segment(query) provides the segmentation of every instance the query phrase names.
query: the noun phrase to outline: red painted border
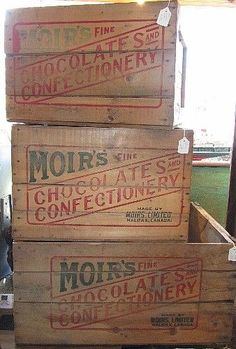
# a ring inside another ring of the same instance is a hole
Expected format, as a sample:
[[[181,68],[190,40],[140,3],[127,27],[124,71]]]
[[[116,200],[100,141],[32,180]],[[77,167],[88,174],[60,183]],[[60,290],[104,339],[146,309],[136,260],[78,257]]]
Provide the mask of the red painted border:
[[[162,92],[163,86],[164,64],[164,48],[165,28],[161,26],[161,33],[162,37],[161,42],[162,57],[161,62],[161,77],[160,92],[159,103],[153,106],[147,105],[135,105],[131,104],[127,105],[107,104],[95,104],[75,103],[71,104],[63,103],[48,103],[44,101],[55,99],[53,98],[58,97],[63,95],[60,94],[54,95],[50,97],[43,98],[39,101],[27,102],[18,101],[15,91],[15,84],[14,87],[14,100],[15,104],[28,105],[34,105],[57,106],[64,106],[73,107],[78,106],[82,108],[113,108],[130,108],[141,109],[145,108],[152,109],[159,109],[162,105]],[[55,22],[20,22],[16,23],[13,27],[13,51],[14,53],[15,41],[15,34],[17,26],[34,25],[48,24],[54,25],[52,24],[89,23],[119,23],[126,22],[126,20],[104,20],[102,21],[87,21]],[[140,19],[138,20],[132,19],[128,22],[152,22],[144,27],[134,29],[130,31],[119,34],[87,44],[71,49],[57,55],[50,57],[53,59],[74,51],[81,49],[90,45],[98,43],[118,37],[150,26],[157,25],[153,19]],[[14,61],[14,82],[15,80],[15,71],[17,70],[15,66],[15,58]],[[42,62],[47,59],[32,63],[37,64]],[[19,68],[18,70],[22,69],[28,66],[28,65]],[[123,77],[119,77],[116,79],[120,79]],[[150,69],[154,69],[154,67]],[[89,86],[85,86],[85,88]],[[67,91],[67,93],[71,91]]]
[[[174,191],[167,194],[163,194],[155,196],[145,199],[135,201],[135,202],[118,205],[114,207],[99,210],[91,212],[86,214],[92,214],[98,212],[105,211],[109,209],[128,205],[136,202],[140,202],[148,200],[157,197],[166,196],[178,192],[182,191],[180,206],[179,221],[174,226],[173,224],[165,225],[164,226],[159,224],[147,225],[118,224],[114,225],[114,224],[109,225],[95,224],[57,224],[57,222],[64,222],[75,218],[77,217],[71,217],[53,222],[49,223],[40,223],[30,222],[29,215],[30,208],[29,201],[29,196],[28,192],[36,187],[29,189],[28,164],[28,151],[30,147],[35,146],[39,146],[43,144],[41,144],[30,144],[26,146],[26,167],[27,189],[27,195],[26,199],[27,211],[27,224],[35,226],[65,226],[98,227],[114,227],[139,228],[156,228],[154,227],[170,228],[179,227],[182,222],[184,204],[184,197],[183,186],[179,189]],[[76,148],[80,147],[79,145],[75,146],[70,146],[52,145],[44,144],[42,145],[48,147],[66,148],[64,147],[71,148]],[[182,183],[185,177],[186,155],[182,155],[184,160],[183,159],[183,164]],[[159,158],[170,156],[176,157],[176,155],[181,156],[181,155],[175,152],[158,157]],[[66,181],[72,180],[74,178],[70,178],[70,179],[53,183],[50,184],[52,185],[63,183]],[[95,172],[93,175],[104,172],[108,170],[104,170],[99,172]],[[126,147],[125,149],[129,149],[136,150],[141,148],[130,148]],[[88,174],[83,176],[77,177],[75,178],[82,178],[92,174]],[[117,168],[133,165],[131,164],[124,165]],[[119,147],[109,148],[110,149],[120,149]],[[96,147],[99,149],[104,149],[104,147]],[[36,189],[43,187],[41,186],[37,186]],[[143,148],[146,150],[149,148]],[[143,162],[143,160],[138,162]],[[132,164],[138,163],[136,162]]]
[[[179,266],[187,264],[193,262],[197,262],[200,266],[200,270],[197,271],[200,275],[199,289],[199,293],[192,297],[188,297],[183,300],[167,303],[170,304],[177,304],[182,303],[186,300],[192,299],[198,297],[199,301],[201,297],[202,287],[202,272],[203,262],[201,258],[192,257],[166,257],[132,256],[102,256],[102,258],[119,258],[123,259],[127,258],[142,259],[170,259],[185,260],[186,262],[163,268],[157,272],[162,271]],[[94,331],[92,330],[108,331],[108,329],[100,328],[85,328],[86,325],[77,326],[72,328],[63,328],[53,327],[52,314],[52,305],[51,303],[50,325],[52,329],[64,331],[62,330],[81,330]],[[52,277],[53,259],[60,259],[64,257],[69,258],[90,258],[98,259],[100,256],[53,256],[50,260],[50,285],[51,291],[50,289],[51,298],[59,298],[57,297],[52,297]],[[122,328],[122,330],[132,331],[139,330],[153,331],[164,330],[170,330],[170,327],[163,327],[159,328],[157,327],[151,328],[145,327],[143,328]],[[157,304],[155,304],[155,307],[146,309],[139,311],[128,313],[114,317],[109,318],[109,320],[114,319],[120,318],[132,314],[140,313],[146,311],[150,311],[156,308]],[[186,330],[195,330],[198,326],[199,310],[196,313],[196,325],[191,327],[183,328],[179,329]],[[106,321],[106,319],[102,319],[91,323],[91,325],[95,323]],[[96,287],[88,288],[88,290],[101,287],[100,285]],[[128,280],[133,278],[127,278],[121,281]],[[114,283],[110,283],[104,286],[112,285]],[[65,294],[64,297],[71,294]],[[116,281],[115,283],[119,283],[120,281]],[[148,274],[155,274],[155,272],[151,272],[153,273]],[[197,307],[199,308],[199,303]],[[82,290],[82,292],[86,290]]]

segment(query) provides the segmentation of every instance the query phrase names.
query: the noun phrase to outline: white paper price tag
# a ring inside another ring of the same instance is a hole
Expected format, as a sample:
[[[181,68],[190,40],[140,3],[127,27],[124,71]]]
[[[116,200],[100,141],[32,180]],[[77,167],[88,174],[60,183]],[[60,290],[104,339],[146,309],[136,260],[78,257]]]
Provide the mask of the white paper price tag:
[[[162,26],[167,27],[170,21],[171,16],[171,12],[168,6],[167,7],[161,10],[157,19],[157,24],[161,25]]]
[[[180,141],[179,139],[178,149],[178,153],[181,154],[188,154],[189,152],[190,143],[188,139],[184,136]]]
[[[9,309],[13,308],[14,296],[13,294],[0,294],[0,309]]]
[[[236,246],[232,247],[229,251],[228,258],[229,261],[235,261],[236,263]]]

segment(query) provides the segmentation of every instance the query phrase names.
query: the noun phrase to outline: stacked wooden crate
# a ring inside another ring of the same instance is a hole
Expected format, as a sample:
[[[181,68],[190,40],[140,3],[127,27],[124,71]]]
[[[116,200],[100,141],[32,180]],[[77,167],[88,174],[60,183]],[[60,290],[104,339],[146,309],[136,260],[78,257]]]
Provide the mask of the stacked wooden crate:
[[[169,5],[172,15],[170,24],[165,28],[156,23],[160,10],[164,7],[162,1],[141,6],[134,4],[54,7],[13,10],[7,12],[5,37],[7,58],[7,113],[9,121],[30,123],[39,125],[14,125],[12,136],[14,212],[13,220],[15,274],[14,278],[16,339],[20,344],[147,344],[228,343],[231,335],[231,317],[232,293],[229,286],[233,273],[233,266],[227,259],[227,252],[232,244],[226,232],[218,232],[214,225],[204,226],[205,218],[195,207],[192,212],[192,232],[200,235],[196,241],[187,244],[189,220],[192,147],[192,132],[173,128],[180,104],[181,66],[176,59],[179,43],[177,32],[177,5],[173,2]],[[179,149],[184,136],[190,143],[188,150]],[[220,291],[213,288],[215,278],[220,281]],[[212,245],[212,256],[208,258],[209,242],[217,242]],[[219,332],[220,325],[224,327],[224,332]]]
[[[72,124],[85,123],[91,124],[154,125],[172,128],[174,120],[174,107],[178,116],[179,98],[174,101],[176,48],[177,28],[177,7],[174,3],[169,6],[172,12],[171,24],[166,28],[157,25],[156,20],[164,3],[159,2],[141,7],[136,4],[128,4],[35,8],[8,11],[5,26],[5,48],[7,55],[7,98],[8,120],[36,123]]]

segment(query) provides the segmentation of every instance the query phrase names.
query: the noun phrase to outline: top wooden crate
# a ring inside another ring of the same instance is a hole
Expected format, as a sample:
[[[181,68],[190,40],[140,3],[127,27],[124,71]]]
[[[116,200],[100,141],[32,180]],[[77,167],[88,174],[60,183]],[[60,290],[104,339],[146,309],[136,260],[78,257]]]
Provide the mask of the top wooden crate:
[[[174,108],[178,112],[181,80],[181,67],[176,69],[177,7],[176,2],[171,2],[170,7],[172,14],[170,23],[167,28],[157,25],[156,21],[160,11],[166,5],[162,2],[148,3],[141,7],[137,4],[121,4],[27,8],[9,10],[6,15],[5,30],[6,72],[7,116],[9,121],[19,121],[35,123],[71,124],[80,123],[142,125],[153,125],[171,129],[174,122]]]

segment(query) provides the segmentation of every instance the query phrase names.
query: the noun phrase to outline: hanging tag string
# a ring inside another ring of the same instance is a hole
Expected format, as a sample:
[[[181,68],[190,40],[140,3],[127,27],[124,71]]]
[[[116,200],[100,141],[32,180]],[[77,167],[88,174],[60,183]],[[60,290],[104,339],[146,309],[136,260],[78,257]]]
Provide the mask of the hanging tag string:
[[[186,131],[187,130],[183,129],[184,133],[184,138],[186,138]]]
[[[164,26],[162,27],[167,27],[169,24],[171,18],[171,14],[172,15],[169,7],[170,3],[171,0],[168,0],[167,6],[160,10],[156,23],[159,25]]]

